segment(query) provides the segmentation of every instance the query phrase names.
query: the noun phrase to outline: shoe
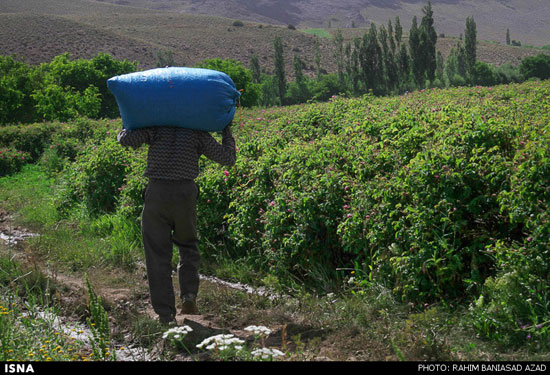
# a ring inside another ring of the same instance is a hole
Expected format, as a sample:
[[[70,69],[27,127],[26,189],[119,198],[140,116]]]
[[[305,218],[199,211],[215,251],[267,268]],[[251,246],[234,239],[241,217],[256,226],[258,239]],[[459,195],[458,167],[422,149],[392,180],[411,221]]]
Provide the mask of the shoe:
[[[196,303],[194,299],[190,299],[186,300],[182,300],[182,306],[181,313],[185,315],[197,315],[198,313],[198,309]]]
[[[161,325],[168,327],[173,327],[177,326],[177,319],[176,321],[175,317],[169,316],[159,316],[158,320]]]

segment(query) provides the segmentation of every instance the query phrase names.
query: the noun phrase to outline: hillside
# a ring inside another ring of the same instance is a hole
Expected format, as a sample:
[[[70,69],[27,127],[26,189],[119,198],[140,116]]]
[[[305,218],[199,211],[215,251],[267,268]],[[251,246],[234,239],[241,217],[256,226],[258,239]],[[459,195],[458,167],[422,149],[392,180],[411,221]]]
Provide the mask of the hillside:
[[[2,26],[0,28],[0,49],[2,55],[16,55],[24,58],[27,63],[34,64],[51,61],[52,58],[65,52],[70,52],[72,57],[89,59],[93,57],[99,52],[109,53],[118,59],[127,59],[133,61],[139,61],[144,66],[151,66],[156,62],[154,51],[163,48],[163,46],[129,37],[116,34],[64,18],[52,15],[6,14],[0,16]]]
[[[158,0],[153,2],[146,0],[103,0],[108,2],[152,9],[160,9],[185,13],[213,15],[274,24],[292,24],[299,27],[331,27],[347,28],[352,26],[363,27],[367,26],[372,22],[379,24],[386,23],[388,19],[399,15],[407,30],[414,15],[421,15],[425,0],[341,0],[336,2],[331,0],[196,0]],[[457,36],[464,31],[464,20],[469,16],[474,16],[478,24],[479,39],[505,42],[506,28],[510,29],[512,38],[523,43],[542,46],[550,43],[550,28],[547,23],[550,18],[550,8],[545,0],[431,0],[436,15],[435,26],[438,31],[450,35]]]
[[[247,21],[241,26],[234,26],[235,19],[250,19],[243,14],[234,14],[229,10],[234,9],[244,12],[251,7],[251,2],[245,2],[237,8],[229,1],[221,1],[218,6],[209,9],[227,10],[222,13],[228,18],[209,15],[183,14],[178,11],[203,12],[208,1],[194,2],[195,8],[184,9],[185,1],[164,2],[160,0],[152,3],[130,0],[123,2],[137,7],[90,0],[27,0],[23,2],[14,0],[3,0],[0,6],[0,55],[14,54],[32,64],[51,61],[52,57],[68,51],[75,58],[90,58],[100,52],[106,52],[118,58],[139,62],[140,69],[156,67],[159,53],[171,52],[175,65],[193,65],[207,58],[234,58],[249,66],[250,58],[254,55],[259,56],[261,68],[270,73],[273,68],[273,41],[276,36],[283,38],[288,75],[292,75],[292,58],[295,53],[300,55],[305,62],[304,73],[314,75],[314,44],[317,40],[320,45],[322,68],[330,73],[335,71],[331,40],[307,33],[305,29],[292,30],[283,25],[272,25],[263,21],[276,22],[264,17],[255,17],[257,22]],[[499,65],[509,61],[516,65],[524,57],[540,53],[540,49],[508,46],[493,42],[483,42],[484,36],[480,31],[478,51],[478,59]],[[393,7],[372,9],[370,14],[376,14],[383,24],[398,11],[402,12],[405,6],[399,7],[395,3]],[[438,40],[438,47],[445,57],[457,40],[452,33]],[[420,4],[410,3],[410,14],[399,13],[406,32],[412,14],[422,15]],[[362,36],[367,28],[342,28],[345,39]],[[437,23],[444,15],[439,15],[441,3],[435,7],[437,32],[442,33]],[[148,4],[156,4],[157,10],[138,8]],[[320,1],[317,9],[321,18],[324,2]],[[268,2],[263,2],[262,11],[272,9]],[[537,36],[544,38],[544,27],[539,27]],[[311,13],[295,10],[304,17]],[[306,2],[297,1],[296,8]],[[338,29],[332,28],[327,31],[334,33]],[[306,21],[300,21],[300,25],[307,25]],[[464,25],[465,13],[460,23]],[[335,21],[333,26],[341,26]]]
[[[313,52],[315,36],[283,27],[252,23],[246,23],[240,27],[233,26],[234,20],[220,17],[190,15],[118,6],[83,0],[72,1],[66,5],[64,0],[30,0],[23,3],[8,0],[0,4],[0,55],[15,54],[29,63],[34,64],[50,61],[53,56],[63,52],[70,52],[74,58],[87,58],[101,52],[107,52],[117,57],[139,62],[142,69],[156,66],[158,53],[171,52],[176,65],[193,65],[207,58],[234,58],[248,66],[251,56],[258,55],[263,69],[270,72],[273,64],[273,40],[277,35],[283,39],[288,62],[287,68],[290,73],[293,53],[299,53],[306,63],[305,72],[313,72]],[[319,40],[325,69],[332,70],[332,54],[329,40]]]

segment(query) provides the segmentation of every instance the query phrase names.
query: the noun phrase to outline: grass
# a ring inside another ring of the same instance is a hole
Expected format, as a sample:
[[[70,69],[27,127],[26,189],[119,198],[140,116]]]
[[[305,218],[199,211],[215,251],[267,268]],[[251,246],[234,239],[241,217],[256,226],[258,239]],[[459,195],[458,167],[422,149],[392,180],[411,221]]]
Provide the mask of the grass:
[[[85,270],[94,265],[109,264],[125,267],[131,269],[140,256],[139,245],[135,240],[135,231],[139,229],[134,222],[118,217],[103,216],[96,219],[91,219],[80,214],[77,210],[73,215],[71,220],[61,220],[58,216],[54,203],[55,195],[55,179],[49,176],[37,165],[28,164],[24,167],[21,173],[0,179],[0,198],[4,202],[2,208],[10,212],[15,212],[11,226],[24,226],[32,230],[39,231],[41,235],[28,240],[28,244],[31,250],[37,254],[64,264],[66,269],[77,270]]]
[[[308,29],[301,29],[302,33],[303,32],[317,36],[321,38],[331,39],[332,38],[332,34],[326,30],[325,29],[317,28],[312,28]]]
[[[55,208],[51,199],[52,191],[53,179],[45,174],[38,165],[24,165],[22,173],[11,176],[4,177],[0,179],[0,199],[3,203],[2,208],[10,212],[18,212],[17,223],[23,225],[33,228],[41,226],[53,225],[57,220]]]
[[[20,265],[14,260],[14,256],[2,254],[0,258],[0,307],[0,361],[42,361],[73,360],[78,354],[81,344],[68,336],[60,330],[56,322],[59,311],[53,302],[54,289],[48,279],[34,269],[28,269]]]

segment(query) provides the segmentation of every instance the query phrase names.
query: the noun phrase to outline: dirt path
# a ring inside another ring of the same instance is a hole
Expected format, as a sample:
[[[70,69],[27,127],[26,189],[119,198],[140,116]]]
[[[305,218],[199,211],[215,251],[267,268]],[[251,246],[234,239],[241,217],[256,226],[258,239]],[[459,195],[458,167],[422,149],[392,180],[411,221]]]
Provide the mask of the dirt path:
[[[163,346],[161,340],[157,340],[157,345],[147,353],[139,346],[144,339],[136,336],[144,332],[136,333],[136,323],[157,320],[149,301],[145,268],[144,264],[138,264],[137,270],[131,272],[114,269],[97,268],[88,270],[87,274],[96,295],[100,296],[111,321],[111,331],[118,347],[133,348],[128,356],[121,353],[116,356],[125,360],[155,360],[162,356]],[[31,251],[25,240],[39,235],[26,228],[12,225],[13,220],[7,211],[0,209],[0,252],[6,254],[25,267],[38,270],[50,280],[55,291],[55,298],[62,314],[59,318],[60,324],[80,324],[80,331],[86,330],[85,319],[87,315],[88,292],[84,273],[67,273],[59,271],[48,259],[42,259]],[[200,307],[199,315],[183,315],[178,311],[176,318],[178,325],[188,325],[194,330],[189,336],[189,341],[194,346],[205,338],[222,333],[230,333],[242,339],[250,341],[253,339],[249,332],[243,331],[244,325],[233,324],[215,313],[211,306]],[[201,276],[201,294],[226,295],[238,290],[246,294],[266,297],[266,290],[257,290],[242,284],[225,282],[216,278]],[[274,328],[270,341],[272,345],[283,346],[286,335],[286,324]],[[182,354],[175,358],[179,360],[191,360],[189,356]],[[178,295],[176,275],[174,272],[174,284],[176,295]],[[195,360],[205,357],[196,355],[191,359]],[[156,337],[160,338],[160,333],[155,332]]]

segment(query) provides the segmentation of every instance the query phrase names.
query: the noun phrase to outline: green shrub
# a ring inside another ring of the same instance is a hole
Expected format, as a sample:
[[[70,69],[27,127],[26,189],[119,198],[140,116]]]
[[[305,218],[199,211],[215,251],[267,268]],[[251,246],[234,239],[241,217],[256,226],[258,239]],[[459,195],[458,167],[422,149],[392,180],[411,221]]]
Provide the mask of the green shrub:
[[[225,59],[215,58],[213,59],[206,59],[197,65],[198,68],[202,68],[211,69],[223,72],[230,76],[238,90],[243,90],[240,102],[244,107],[251,107],[257,105],[259,101],[260,89],[257,84],[253,83],[251,70],[245,68],[242,62],[231,59]]]
[[[27,64],[17,61],[14,57],[6,56],[0,56],[0,124],[23,122],[28,122],[35,118],[33,103],[29,95],[40,86],[41,81]]]
[[[70,60],[70,54],[66,53],[55,57],[50,63],[44,63],[37,67],[32,67],[24,63],[16,61],[13,57],[0,57],[0,124],[29,123],[40,121],[67,121],[82,116],[93,118],[107,117],[112,118],[119,116],[119,110],[115,99],[108,89],[106,83],[107,79],[117,75],[135,71],[136,65],[127,61],[118,61],[109,55],[101,53],[89,60],[82,59]]]
[[[520,67],[520,71],[526,79],[533,78],[538,78],[543,80],[550,78],[550,55],[544,54],[541,53],[540,55],[527,57],[522,60]]]
[[[0,149],[0,177],[12,174],[21,170],[22,166],[26,164],[30,160],[30,156],[28,153],[18,150],[11,148],[7,147]]]
[[[29,153],[33,160],[36,160],[38,157],[51,142],[52,135],[55,131],[56,125],[51,123],[45,123],[41,124],[15,125],[0,127],[0,145],[5,146],[10,146],[23,151]]]
[[[199,180],[201,191],[199,229],[209,252],[222,247],[237,258],[248,257],[259,267],[287,280],[297,277],[313,285],[319,272],[336,278],[335,268],[363,266],[371,280],[391,286],[405,300],[429,301],[477,295],[488,277],[494,277],[499,267],[487,250],[499,240],[508,243],[525,239],[544,223],[545,217],[536,227],[528,223],[535,207],[545,207],[547,182],[547,148],[543,147],[548,119],[548,85],[532,85],[456,89],[443,91],[431,90],[391,99],[362,98],[349,100],[336,98],[330,103],[286,108],[264,117],[248,118],[238,133],[238,164],[225,175],[222,168],[207,163]],[[540,154],[521,152],[522,143],[540,139],[529,149]],[[508,210],[518,216],[513,221]],[[522,201],[522,208],[513,208]]]
[[[331,98],[330,102],[271,109],[247,109],[234,129],[238,149],[236,166],[227,169],[203,158],[200,162],[198,220],[201,251],[206,259],[238,260],[261,275],[269,274],[285,286],[297,283],[316,289],[326,289],[346,276],[339,269],[356,269],[367,284],[382,284],[403,300],[418,303],[457,300],[474,300],[473,325],[480,334],[506,343],[536,341],[538,346],[548,339],[549,292],[550,184],[550,84],[542,81],[500,86],[424,90],[393,98],[364,97],[355,99]],[[58,206],[63,211],[81,204],[94,214],[113,213],[101,226],[116,225],[128,229],[129,237],[116,230],[109,232],[112,254],[105,254],[126,263],[129,257],[122,249],[135,244],[145,182],[146,147],[136,151],[123,148],[115,140],[113,129],[120,127],[120,122],[78,120],[72,125],[49,125],[56,132],[48,137],[58,155],[76,160],[63,171]],[[86,140],[86,145],[78,144],[79,136]]]
[[[60,210],[65,211],[78,203],[84,205],[89,212],[94,215],[104,213],[110,213],[116,210],[117,201],[124,186],[124,182],[130,161],[132,157],[130,151],[121,147],[114,136],[109,136],[100,144],[89,143],[84,150],[69,167],[63,178],[63,186],[57,204]]]
[[[136,153],[136,157],[132,157],[129,161],[128,168],[128,172],[125,177],[121,190],[120,197],[118,203],[118,212],[124,216],[139,221],[143,206],[143,196],[147,183],[148,179],[143,175],[146,167],[146,155],[145,150],[142,150]]]

